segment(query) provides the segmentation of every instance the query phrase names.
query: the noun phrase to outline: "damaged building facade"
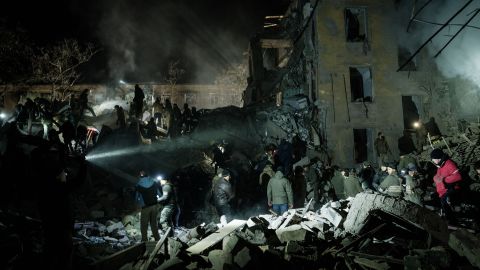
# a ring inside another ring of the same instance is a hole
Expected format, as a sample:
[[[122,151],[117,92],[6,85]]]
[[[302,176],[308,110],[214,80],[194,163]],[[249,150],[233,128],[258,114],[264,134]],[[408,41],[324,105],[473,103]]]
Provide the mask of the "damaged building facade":
[[[457,118],[472,115],[462,110],[458,100],[468,98],[468,82],[459,78],[449,79],[442,76],[429,53],[421,50],[408,61],[418,47],[413,47],[399,37],[398,30],[406,32],[409,18],[400,12],[402,5],[411,7],[402,1],[294,1],[275,27],[266,27],[265,32],[251,39],[249,68],[250,78],[246,93],[246,104],[254,105],[269,100],[289,104],[301,102],[301,95],[315,106],[310,116],[310,139],[327,152],[333,164],[348,166],[366,161],[375,162],[374,141],[379,132],[383,132],[390,146],[393,156],[398,158],[397,140],[407,129],[415,138],[416,132],[413,123],[417,121],[425,123],[432,117],[442,120],[437,121],[444,135],[454,133],[457,129]]]

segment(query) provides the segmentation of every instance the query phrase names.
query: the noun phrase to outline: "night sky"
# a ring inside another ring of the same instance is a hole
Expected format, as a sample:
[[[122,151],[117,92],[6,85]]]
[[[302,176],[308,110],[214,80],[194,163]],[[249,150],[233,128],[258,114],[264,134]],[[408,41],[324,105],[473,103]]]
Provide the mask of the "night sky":
[[[235,1],[209,0],[151,0],[145,1],[123,0],[64,0],[36,1],[20,0],[4,1],[0,5],[1,23],[11,29],[20,28],[26,31],[31,40],[40,45],[45,45],[57,42],[65,38],[73,38],[83,42],[91,42],[103,49],[93,60],[84,67],[84,81],[101,82],[122,79],[133,81],[160,81],[165,75],[169,61],[180,60],[180,64],[186,71],[184,82],[212,82],[216,75],[225,68],[240,62],[243,54],[248,49],[248,40],[257,32],[261,31],[264,15],[279,15],[284,11],[289,0],[239,0]]]

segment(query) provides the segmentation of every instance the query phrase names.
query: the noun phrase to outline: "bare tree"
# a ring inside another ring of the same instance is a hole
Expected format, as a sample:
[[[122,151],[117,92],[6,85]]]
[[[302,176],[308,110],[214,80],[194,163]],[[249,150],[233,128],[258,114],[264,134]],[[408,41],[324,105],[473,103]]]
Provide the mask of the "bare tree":
[[[168,70],[168,76],[163,80],[170,85],[171,90],[173,90],[174,86],[178,83],[186,72],[184,69],[180,67],[180,63],[179,59],[174,61],[170,61],[169,63]]]
[[[88,44],[85,46],[81,46],[76,40],[70,39],[65,39],[57,45],[41,49],[33,58],[32,63],[34,76],[33,81],[51,84],[52,88],[52,98],[57,97],[64,99],[66,94],[81,76],[80,72],[78,70],[79,66],[89,61],[99,50],[92,45],[94,44]]]

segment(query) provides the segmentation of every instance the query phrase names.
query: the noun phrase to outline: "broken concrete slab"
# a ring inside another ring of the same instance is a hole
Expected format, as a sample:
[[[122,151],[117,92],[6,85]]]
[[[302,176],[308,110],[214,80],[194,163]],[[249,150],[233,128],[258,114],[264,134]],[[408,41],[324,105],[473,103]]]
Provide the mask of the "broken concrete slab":
[[[312,234],[312,233],[304,229],[301,225],[297,224],[282,228],[275,231],[277,236],[279,240],[283,243],[290,241],[303,241],[307,240],[307,237]]]
[[[448,241],[448,245],[460,255],[466,257],[471,264],[476,267],[480,268],[480,238],[464,229],[460,229],[451,233]]]
[[[212,269],[219,270],[221,270],[225,269],[225,265],[230,264],[230,266],[233,262],[233,258],[231,254],[222,250],[213,250],[209,252],[208,257],[209,262],[212,264]]]
[[[243,247],[238,253],[234,255],[234,259],[233,260],[240,268],[244,268],[251,260],[250,251],[248,247]]]
[[[231,221],[226,225],[215,232],[211,234],[204,239],[197,243],[187,249],[187,252],[194,254],[199,254],[222,240],[224,237],[238,228],[246,224],[246,220],[238,220],[236,219]]]
[[[343,216],[335,209],[330,207],[325,207],[325,206],[320,209],[321,215],[321,216],[329,221],[330,221],[330,223],[334,225],[335,228],[339,226],[343,220]]]
[[[343,224],[346,231],[353,234],[358,234],[364,225],[371,210],[378,209],[402,218],[420,226],[432,235],[443,242],[447,242],[449,234],[447,224],[435,213],[415,204],[401,199],[397,199],[377,194],[359,193],[353,200],[347,216]]]

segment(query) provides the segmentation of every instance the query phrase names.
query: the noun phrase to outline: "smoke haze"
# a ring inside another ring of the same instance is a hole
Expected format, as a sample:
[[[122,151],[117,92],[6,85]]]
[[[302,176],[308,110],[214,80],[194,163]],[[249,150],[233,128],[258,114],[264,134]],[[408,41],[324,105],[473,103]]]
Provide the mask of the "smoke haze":
[[[467,27],[446,47],[438,57],[434,58],[441,73],[448,78],[460,77],[472,81],[475,85],[480,86],[480,50],[478,46],[480,43],[480,15],[478,15],[468,24],[478,28]],[[401,26],[399,39],[412,53],[416,50],[452,16],[468,1],[464,0],[455,1],[447,0],[437,0],[432,2],[419,13],[416,18],[424,22],[413,22],[410,33],[405,33],[406,24]],[[448,41],[473,14],[480,6],[480,1],[474,1],[465,9],[446,27],[425,47],[432,59]],[[407,22],[411,12],[411,2],[404,2],[402,8],[401,15],[403,18],[402,22]],[[418,1],[416,11],[427,1],[426,0]],[[435,25],[425,22],[437,23],[441,25]]]

